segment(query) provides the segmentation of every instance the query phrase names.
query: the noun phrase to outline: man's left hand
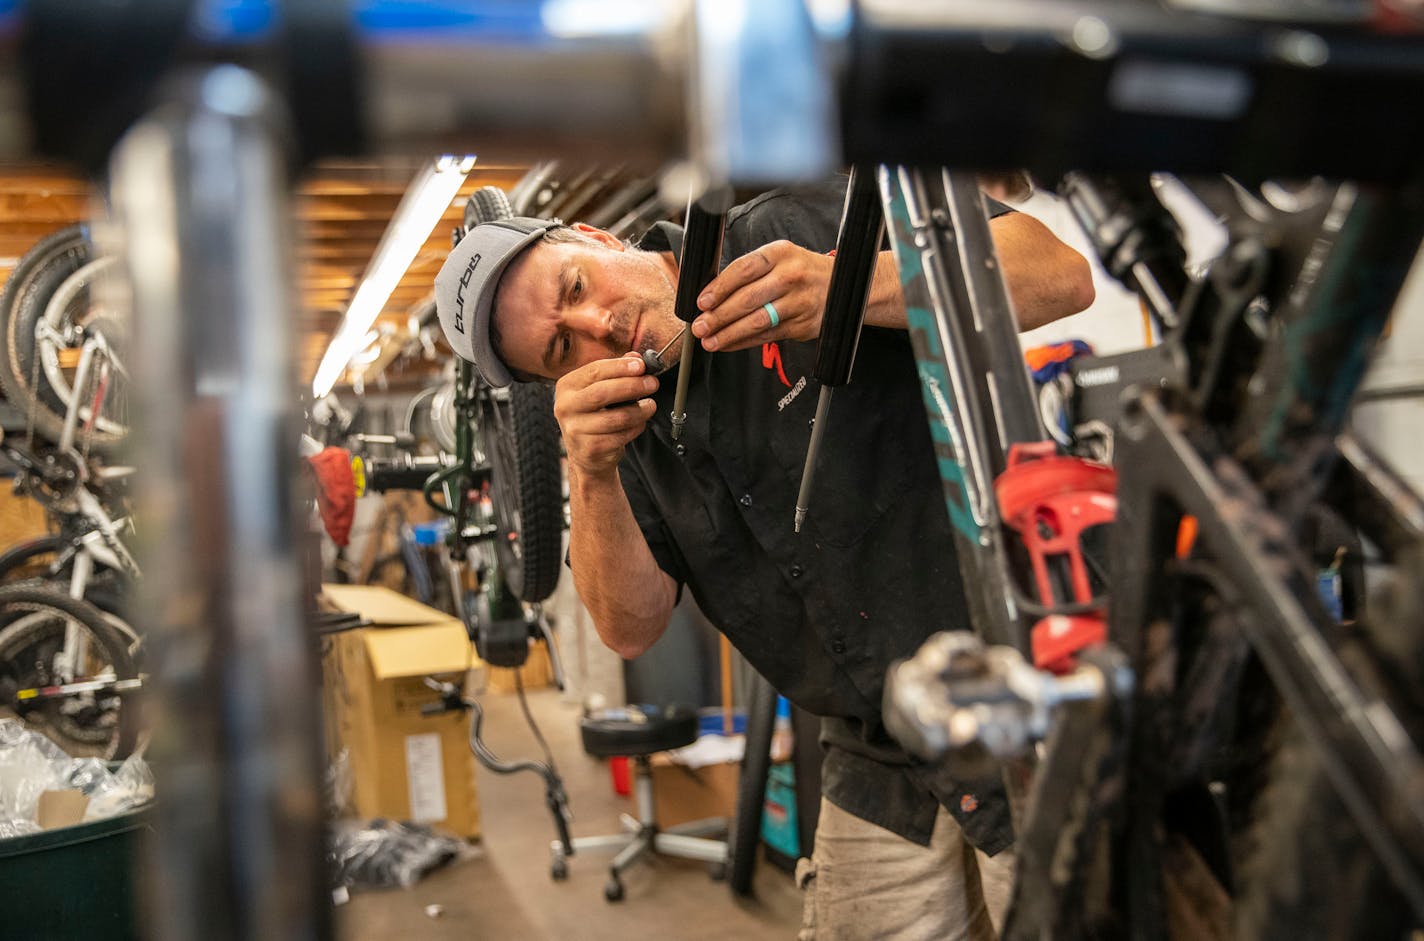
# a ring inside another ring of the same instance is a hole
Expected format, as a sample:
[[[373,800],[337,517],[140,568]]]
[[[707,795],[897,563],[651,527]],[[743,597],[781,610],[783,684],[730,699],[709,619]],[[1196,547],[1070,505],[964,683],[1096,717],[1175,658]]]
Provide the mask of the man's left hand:
[[[810,340],[818,338],[833,261],[831,257],[812,252],[781,239],[757,249],[729,263],[704,290],[697,302],[703,313],[693,321],[691,329],[707,351],[736,351],[776,340]],[[766,304],[771,303],[778,315],[775,324]]]

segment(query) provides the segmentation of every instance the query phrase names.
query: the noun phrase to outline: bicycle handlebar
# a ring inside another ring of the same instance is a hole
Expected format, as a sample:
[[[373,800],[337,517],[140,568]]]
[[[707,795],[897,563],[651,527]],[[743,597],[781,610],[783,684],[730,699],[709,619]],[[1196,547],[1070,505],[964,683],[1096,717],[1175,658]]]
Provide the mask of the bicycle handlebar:
[[[384,492],[388,490],[410,489],[417,490],[422,488],[431,475],[441,470],[445,465],[440,457],[415,457],[404,455],[395,458],[383,459],[363,459],[363,465],[367,492]]]
[[[373,492],[384,492],[390,490],[424,490],[432,477],[438,474],[444,476],[457,467],[446,458],[435,456],[412,457],[408,454],[393,458],[379,459],[375,458],[362,460],[367,490]],[[472,468],[468,485],[475,487],[482,485],[490,476],[489,468]]]

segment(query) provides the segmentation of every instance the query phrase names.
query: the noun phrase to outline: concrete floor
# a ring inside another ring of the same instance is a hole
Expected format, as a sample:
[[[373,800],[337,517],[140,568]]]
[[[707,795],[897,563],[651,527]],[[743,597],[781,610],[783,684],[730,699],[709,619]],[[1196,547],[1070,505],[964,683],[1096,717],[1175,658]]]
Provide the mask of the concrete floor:
[[[484,834],[474,857],[437,872],[409,889],[360,893],[336,910],[338,940],[353,941],[498,938],[502,941],[627,941],[630,937],[687,941],[791,939],[799,926],[801,899],[790,875],[762,861],[757,868],[754,900],[735,899],[724,883],[711,881],[704,864],[660,857],[637,863],[624,874],[625,899],[612,905],[603,899],[608,854],[573,857],[568,881],[556,883],[550,879],[548,845],[554,832],[544,804],[542,782],[528,773],[502,777],[479,768],[478,786]],[[585,755],[578,741],[577,706],[562,701],[557,691],[546,689],[529,693],[530,706],[556,757],[574,815],[573,836],[617,833],[620,812],[635,813],[630,800],[614,794],[606,765]],[[508,759],[537,756],[537,749],[512,694],[486,694],[480,698],[486,709],[485,739],[498,756]],[[443,908],[438,918],[425,914],[430,904]]]

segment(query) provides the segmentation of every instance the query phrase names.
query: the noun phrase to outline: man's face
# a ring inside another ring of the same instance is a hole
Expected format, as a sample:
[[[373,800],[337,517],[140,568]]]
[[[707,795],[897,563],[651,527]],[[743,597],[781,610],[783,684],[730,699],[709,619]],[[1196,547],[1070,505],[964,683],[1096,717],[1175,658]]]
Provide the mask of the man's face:
[[[493,317],[499,333],[501,355],[513,372],[555,379],[592,361],[621,356],[632,350],[661,349],[683,326],[673,313],[675,289],[671,276],[656,254],[625,249],[617,239],[598,230],[588,232],[595,241],[537,242],[504,271]]]

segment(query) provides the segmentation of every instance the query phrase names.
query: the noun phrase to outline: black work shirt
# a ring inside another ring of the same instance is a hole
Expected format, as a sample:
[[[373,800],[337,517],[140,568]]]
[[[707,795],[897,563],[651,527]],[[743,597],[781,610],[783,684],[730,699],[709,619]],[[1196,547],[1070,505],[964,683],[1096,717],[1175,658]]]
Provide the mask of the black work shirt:
[[[993,854],[1012,842],[1005,799],[997,780],[958,782],[912,759],[887,735],[880,718],[884,676],[891,661],[912,655],[931,633],[970,626],[911,348],[905,331],[866,326],[860,342],[852,382],[834,392],[808,516],[799,535],[793,529],[794,509],[820,386],[813,377],[816,343],[782,342],[731,353],[696,352],[680,452],[669,436],[675,382],[661,383],[654,420],[626,450],[619,477],[657,563],[692,594],[705,614],[782,695],[823,719],[823,792],[837,807],[922,845],[929,844],[938,805],[948,807],[976,847]],[[731,211],[724,236],[723,264],[779,238],[821,253],[834,247],[844,200],[845,180],[771,192]],[[681,228],[660,222],[643,238],[640,248],[681,253]]]

